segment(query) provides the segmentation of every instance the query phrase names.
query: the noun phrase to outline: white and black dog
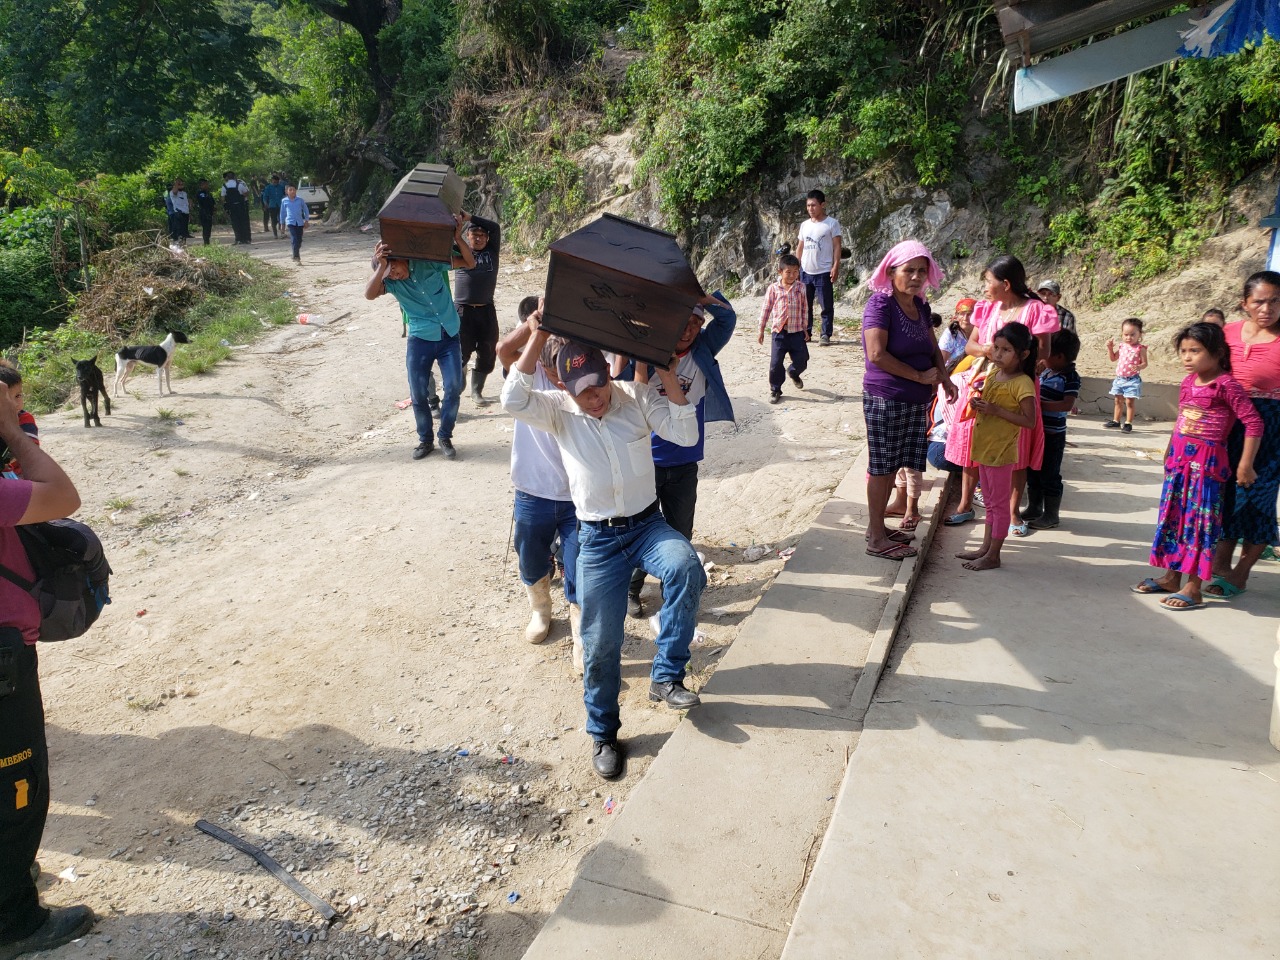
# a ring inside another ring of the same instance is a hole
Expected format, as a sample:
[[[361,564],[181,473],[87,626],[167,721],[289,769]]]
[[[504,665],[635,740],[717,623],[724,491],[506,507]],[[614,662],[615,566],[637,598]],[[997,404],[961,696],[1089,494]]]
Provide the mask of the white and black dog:
[[[160,396],[164,396],[164,389],[167,384],[170,393],[173,392],[169,379],[171,363],[177,344],[190,342],[186,335],[178,331],[167,331],[167,337],[161,344],[153,346],[124,346],[116,354],[117,364],[114,383],[113,394],[118,395],[136,364],[140,362],[156,366],[158,388]]]

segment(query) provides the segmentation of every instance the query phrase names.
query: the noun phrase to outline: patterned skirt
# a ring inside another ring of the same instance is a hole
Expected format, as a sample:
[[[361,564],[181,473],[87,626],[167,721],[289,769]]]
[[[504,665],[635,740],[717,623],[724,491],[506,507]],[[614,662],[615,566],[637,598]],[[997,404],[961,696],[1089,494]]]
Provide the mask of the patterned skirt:
[[[1195,576],[1206,581],[1211,580],[1214,549],[1222,534],[1222,496],[1229,469],[1225,444],[1186,436],[1175,429],[1165,463],[1165,474],[1158,522],[1150,558],[1151,565]]]
[[[1252,402],[1264,422],[1265,429],[1254,463],[1257,479],[1250,488],[1239,487],[1231,479],[1224,494],[1224,537],[1232,542],[1243,540],[1247,543],[1280,546],[1280,529],[1277,524],[1277,497],[1280,492],[1280,399],[1255,398]],[[1227,442],[1233,477],[1243,450],[1244,438],[1243,426],[1237,422]]]
[[[863,402],[868,452],[868,473],[876,477],[893,474],[903,467],[921,471],[925,469],[928,446],[928,403],[916,404],[864,395]]]
[[[973,425],[977,419],[960,420],[957,412],[963,410],[971,395],[968,378],[965,378],[955,407],[957,414],[955,422],[949,424],[945,451],[946,459],[960,468],[975,468],[979,465],[970,458]],[[1033,469],[1038,470],[1042,467],[1044,448],[1044,434],[1040,403],[1039,383],[1036,379],[1034,398],[1034,429],[1020,429],[1018,440],[1018,459],[1014,466],[1015,470]]]

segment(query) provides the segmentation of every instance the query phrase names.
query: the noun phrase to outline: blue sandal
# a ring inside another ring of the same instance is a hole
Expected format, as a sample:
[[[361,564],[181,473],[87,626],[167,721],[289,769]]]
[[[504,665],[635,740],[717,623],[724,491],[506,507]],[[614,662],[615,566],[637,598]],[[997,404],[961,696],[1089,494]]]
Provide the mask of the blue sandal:
[[[956,526],[965,524],[974,520],[976,516],[975,511],[969,510],[955,513],[945,517],[943,523],[947,526]]]
[[[1205,606],[1203,601],[1197,603],[1190,597],[1180,592],[1171,594],[1160,601],[1161,605],[1170,610],[1177,611],[1191,610],[1201,608]],[[1172,600],[1184,601],[1176,606],[1169,603]]]
[[[1173,593],[1174,592],[1160,585],[1156,579],[1149,577],[1138,584],[1130,588],[1131,592],[1142,595]]]
[[[1218,576],[1214,576],[1210,585],[1205,591],[1205,596],[1212,599],[1223,600],[1230,600],[1246,592],[1248,588],[1237,587],[1225,578]],[[1220,592],[1209,592],[1216,586]]]

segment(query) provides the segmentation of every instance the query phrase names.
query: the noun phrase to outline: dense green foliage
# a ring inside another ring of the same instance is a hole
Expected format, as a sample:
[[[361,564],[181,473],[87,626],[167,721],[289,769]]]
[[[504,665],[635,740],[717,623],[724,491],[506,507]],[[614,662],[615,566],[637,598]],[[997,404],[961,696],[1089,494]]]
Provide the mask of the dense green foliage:
[[[1092,266],[1101,298],[1181,263],[1226,222],[1230,188],[1280,155],[1280,44],[1215,61],[1184,61],[1019,117],[1009,113],[1002,43],[989,1],[904,0],[890,7],[867,0],[268,0],[50,0],[0,0],[0,160],[5,160],[7,197],[38,206],[62,225],[48,261],[62,287],[75,293],[80,243],[105,247],[112,231],[161,227],[161,193],[175,175],[193,184],[231,167],[250,180],[276,169],[329,181],[338,209],[368,217],[406,166],[422,160],[452,161],[495,204],[515,246],[542,247],[602,200],[588,183],[589,149],[603,135],[631,126],[639,157],[636,180],[653,186],[669,228],[681,230],[761,196],[802,165],[853,198],[869,183],[918,184],[988,212],[993,246]]]
[[[34,327],[56,325],[65,315],[65,305],[58,287],[47,250],[31,247],[13,249],[0,249],[0,343],[7,344],[20,341],[25,331]]]
[[[974,69],[951,33],[938,32],[933,42],[924,41],[935,4],[903,2],[890,17],[872,0],[792,4],[776,0],[718,0],[702,3],[685,0],[650,2],[632,16],[642,48],[653,51],[632,70],[627,100],[648,140],[642,167],[658,176],[664,210],[672,217],[688,217],[700,205],[728,196],[741,187],[742,179],[802,154],[809,159],[841,158],[865,167],[901,154],[910,160],[922,185],[937,186],[949,179]]]
[[[225,18],[214,3],[195,0],[0,0],[0,17],[5,36],[0,48],[0,101],[7,113],[0,127],[20,145],[37,148],[68,168],[123,173],[142,165],[170,122],[198,113],[237,121],[247,113],[257,92],[273,92],[281,87],[259,60],[273,48],[273,41],[252,31],[249,24]]]
[[[1099,299],[1115,299],[1127,290],[1130,282],[1147,280],[1185,261],[1226,221],[1228,189],[1250,172],[1280,157],[1280,44],[1270,40],[1260,48],[1237,56],[1206,60],[1186,60],[1127,80],[1123,98],[1104,92],[1056,105],[1049,121],[1061,127],[1091,120],[1085,128],[1050,134],[1050,143],[1062,145],[1061,157],[1073,143],[1083,157],[1074,176],[1062,176],[1062,162],[1027,158],[1024,168],[1048,170],[1056,174],[1045,183],[1020,181],[1023,193],[1043,207],[1063,209],[1053,217],[1043,251],[1047,256],[1082,253],[1088,262],[1103,262],[1109,274],[1098,290]],[[1101,108],[1109,98],[1117,102],[1110,111]]]

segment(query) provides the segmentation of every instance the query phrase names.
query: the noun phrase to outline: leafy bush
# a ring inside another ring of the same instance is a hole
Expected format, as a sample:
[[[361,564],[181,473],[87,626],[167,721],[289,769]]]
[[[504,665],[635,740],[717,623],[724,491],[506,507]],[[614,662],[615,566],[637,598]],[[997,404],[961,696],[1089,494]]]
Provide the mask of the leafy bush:
[[[652,54],[628,72],[628,101],[645,135],[646,151],[637,173],[657,177],[662,206],[669,219],[688,217],[698,205],[731,197],[748,180],[800,151],[812,159],[836,156],[868,165],[884,160],[908,160],[924,186],[945,183],[951,174],[974,65],[961,53],[945,49],[946,35],[927,54],[920,42],[930,15],[911,3],[891,17],[870,0],[801,4],[724,0],[699,6],[674,1],[648,4],[633,15],[637,35]]]
[[[20,207],[0,215],[0,248],[16,249],[27,248],[43,250],[47,255],[59,223],[62,227],[63,243],[70,245],[76,242],[74,229],[62,219],[52,207],[47,205]]]
[[[0,250],[0,346],[7,346],[19,342],[25,330],[54,326],[65,316],[65,308],[47,248],[27,247]]]
[[[148,166],[149,183],[163,193],[175,179],[180,177],[185,181],[188,193],[193,195],[200,179],[207,179],[216,188],[221,183],[223,171],[234,169],[247,180],[254,176],[262,176],[285,166],[286,153],[275,133],[269,109],[275,98],[259,98],[243,123],[232,125],[203,116],[195,116],[170,124],[168,139],[158,147]]]
[[[503,211],[510,226],[515,229],[542,226],[541,231],[530,238],[530,245],[539,251],[561,234],[586,207],[586,197],[582,182],[582,170],[562,151],[543,153],[531,150],[507,156],[498,164],[497,172],[508,188]]]
[[[164,194],[172,182],[152,171],[122,175],[101,174],[91,182],[94,195],[97,216],[106,233],[125,232],[153,229],[162,229],[165,225]]]

